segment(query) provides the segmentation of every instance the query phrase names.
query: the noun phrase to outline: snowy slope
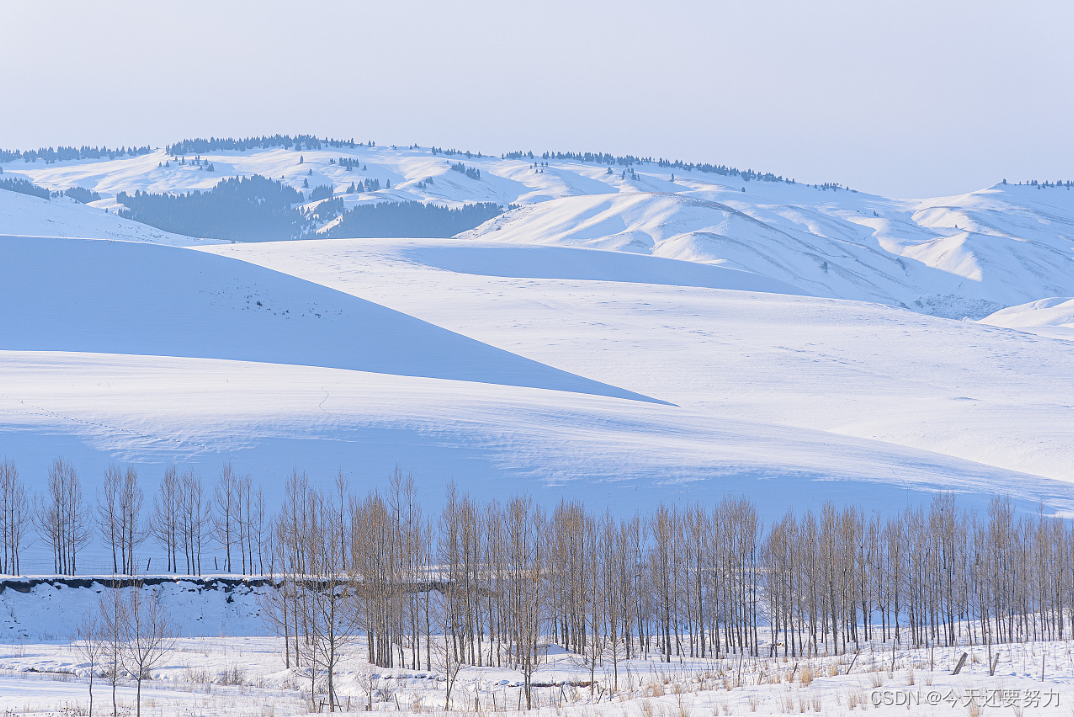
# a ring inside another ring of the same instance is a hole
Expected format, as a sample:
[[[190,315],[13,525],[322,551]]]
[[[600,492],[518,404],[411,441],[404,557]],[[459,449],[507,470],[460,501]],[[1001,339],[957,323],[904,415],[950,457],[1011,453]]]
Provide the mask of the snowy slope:
[[[1074,391],[1067,378],[1074,370],[1074,354],[1066,343],[864,303],[766,293],[728,291],[687,285],[631,284],[610,280],[615,263],[608,261],[600,281],[541,277],[542,262],[530,259],[523,279],[490,277],[487,265],[501,255],[499,248],[439,241],[336,240],[317,242],[219,246],[203,250],[242,258],[370,299],[538,361],[714,416],[816,429],[905,446],[1066,481],[1073,481]],[[584,265],[573,266],[555,252],[558,275],[581,276]],[[619,258],[606,252],[578,252],[590,263],[594,257]]]
[[[801,206],[788,196],[741,199],[741,193],[707,190],[683,194],[635,193],[557,199],[516,210],[463,235],[467,238],[526,244],[535,243],[580,246],[650,254],[663,257],[718,264],[778,279],[814,295],[873,301],[953,318],[982,316],[1002,306],[1068,291],[1074,284],[1074,203],[1069,204],[1053,226],[1011,226],[1000,228],[965,218],[977,215],[978,196],[957,198],[964,205],[959,212],[935,207],[909,212],[890,205],[883,207],[884,217],[872,217],[877,201],[842,191],[839,205]],[[997,213],[996,204],[1012,209],[1012,191],[988,204],[987,212]],[[1044,209],[1024,211],[1040,220]],[[762,191],[776,195],[776,188],[763,187]],[[964,224],[955,224],[953,217],[960,216]],[[789,195],[794,188],[781,188]]]
[[[1048,337],[1074,340],[1074,298],[1062,297],[1053,297],[1003,309],[981,320],[981,324],[1014,329]]]
[[[9,191],[0,190],[0,235],[63,237],[88,237],[126,241],[146,242],[174,246],[188,246],[219,243],[211,239],[198,239],[169,233],[141,223],[128,220],[98,208],[81,204],[67,197],[54,198],[49,200]]]
[[[57,453],[72,460],[92,486],[111,459],[135,463],[152,486],[171,462],[195,468],[209,481],[227,459],[265,484],[270,505],[277,505],[283,481],[293,469],[308,470],[316,484],[327,486],[341,468],[359,488],[381,484],[396,464],[415,473],[423,501],[431,510],[440,505],[446,481],[454,478],[462,490],[503,499],[525,490],[551,505],[561,496],[577,497],[625,515],[653,501],[708,501],[732,491],[752,494],[768,516],[782,513],[790,497],[803,506],[850,498],[876,510],[938,488],[957,490],[972,503],[978,494],[1011,491],[1015,497],[1066,511],[1074,508],[1069,488],[1061,482],[898,445],[690,409],[571,393],[307,367],[210,360],[4,351],[0,375],[6,388],[0,397],[4,454],[20,458],[20,472],[40,476]]]
[[[201,253],[153,245],[87,240],[0,237],[0,300],[6,309],[0,321],[0,349],[37,350],[214,358],[307,365],[405,375],[528,386],[650,400],[529,361],[361,299],[242,262]]]

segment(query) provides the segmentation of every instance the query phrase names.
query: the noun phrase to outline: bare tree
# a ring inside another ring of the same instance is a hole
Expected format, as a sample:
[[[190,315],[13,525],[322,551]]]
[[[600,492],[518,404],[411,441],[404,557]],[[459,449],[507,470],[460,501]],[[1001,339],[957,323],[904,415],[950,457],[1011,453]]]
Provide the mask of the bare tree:
[[[348,529],[344,517],[327,498],[321,497],[314,501],[318,513],[314,531],[309,536],[311,559],[314,579],[311,583],[314,591],[311,602],[314,612],[311,622],[319,626],[314,631],[318,637],[314,644],[326,674],[330,711],[334,711],[339,704],[335,681],[338,665],[348,649],[357,641],[361,619],[358,607],[358,594],[355,583],[345,569],[349,547],[347,541]]]
[[[100,597],[98,603],[99,625],[100,637],[104,646],[103,657],[104,674],[111,687],[113,715],[118,715],[117,687],[123,674],[124,642],[125,627],[127,619],[127,605],[118,583],[113,582]]]
[[[59,574],[73,575],[77,569],[77,553],[87,544],[90,533],[89,515],[84,504],[79,480],[73,466],[58,458],[49,469],[47,496],[37,502],[34,523],[42,540],[52,548],[55,572]]]
[[[286,499],[277,523],[278,541],[272,567],[281,573],[274,597],[265,601],[265,615],[272,625],[285,634],[286,661],[309,680],[311,707],[317,709],[318,686],[323,683],[327,687],[329,710],[334,711],[339,705],[335,677],[341,659],[358,638],[362,612],[359,605],[359,591],[353,578],[345,568],[352,552],[348,537],[352,530],[337,502],[326,498],[310,486],[306,477],[295,472],[286,487]],[[292,639],[295,653],[293,663],[287,643]]]
[[[141,515],[144,502],[144,495],[138,483],[137,471],[129,465],[125,472],[113,465],[106,470],[104,483],[97,499],[97,526],[102,538],[111,548],[114,573],[134,574],[136,570],[134,554],[135,548],[141,545],[149,535]]]
[[[433,641],[432,662],[433,668],[443,674],[445,682],[445,711],[451,709],[451,699],[453,690],[460,672],[465,664],[461,658],[461,654],[457,651],[453,635],[453,624],[451,600],[446,594],[438,603],[437,617],[436,622],[439,634]]]
[[[649,556],[649,570],[659,613],[659,623],[658,627],[663,658],[666,663],[670,663],[672,658],[672,643],[671,639],[672,625],[678,622],[672,619],[676,602],[673,581],[673,577],[678,569],[679,547],[680,542],[678,536],[679,521],[677,512],[661,504],[650,518],[650,528],[654,541]]]
[[[27,542],[27,529],[31,517],[25,489],[20,481],[15,464],[5,458],[0,463],[0,573],[9,574],[19,574],[21,551]]]
[[[269,560],[270,589],[257,593],[257,601],[261,617],[266,626],[285,638],[283,655],[286,669],[291,669],[291,657],[290,594],[293,589],[292,582],[286,575],[286,557],[283,550],[277,551],[282,541],[275,541]],[[282,519],[273,523],[276,529],[282,536],[286,529]]]
[[[72,645],[79,657],[87,662],[89,675],[89,702],[88,717],[92,717],[94,700],[93,688],[95,676],[107,651],[108,644],[102,628],[100,615],[92,611],[86,614],[77,627],[72,641]]]
[[[237,522],[241,514],[241,481],[234,471],[231,464],[227,463],[223,467],[214,491],[212,503],[212,521],[213,535],[225,554],[225,572],[232,573],[232,547],[239,542],[240,532]]]
[[[178,568],[177,557],[180,541],[183,535],[183,507],[182,484],[177,467],[173,465],[167,468],[155,497],[151,523],[153,535],[158,543],[166,552],[167,572],[177,572]]]
[[[163,605],[156,594],[146,594],[146,588],[140,583],[126,590],[128,594],[125,603],[125,619],[122,624],[121,632],[123,643],[122,661],[125,669],[136,680],[136,716],[140,717],[142,681],[149,677],[152,669],[159,664],[174,646],[174,634]]]
[[[359,607],[366,636],[370,662],[381,667],[393,667],[393,645],[398,639],[402,611],[399,573],[396,559],[399,549],[398,537],[391,520],[388,505],[379,494],[372,493],[363,500],[352,500],[350,510],[350,568],[361,584],[361,603]]]
[[[180,532],[183,540],[187,574],[202,575],[201,560],[203,551],[208,543],[209,506],[204,494],[204,489],[200,477],[191,470],[183,474],[180,483]]]
[[[110,546],[113,565],[113,574],[120,573],[119,552],[123,541],[121,537],[119,497],[122,475],[120,468],[113,463],[106,469],[103,483],[97,497],[97,526],[102,539]]]
[[[248,567],[250,575],[254,574],[253,543],[254,526],[253,519],[255,510],[252,480],[251,475],[247,474],[236,479],[236,512],[237,542],[240,553],[240,565],[242,574],[246,576]]]
[[[542,559],[541,548],[541,536],[544,525],[544,516],[529,496],[513,498],[507,506],[505,516],[507,523],[508,607],[512,614],[514,641],[513,654],[517,667],[523,674],[527,709],[533,709],[532,676],[539,663],[538,642],[543,625],[544,611],[541,572]]]
[[[128,466],[124,474],[120,495],[119,505],[121,546],[120,553],[123,563],[123,572],[131,576],[137,572],[135,557],[135,550],[142,545],[149,536],[149,532],[142,515],[144,500],[144,494],[138,483],[138,474],[132,466]]]
[[[254,571],[255,559],[259,574],[265,575],[264,555],[272,553],[268,546],[271,535],[269,527],[270,519],[260,484],[252,495],[251,507],[248,513],[250,522],[251,550],[251,575]]]

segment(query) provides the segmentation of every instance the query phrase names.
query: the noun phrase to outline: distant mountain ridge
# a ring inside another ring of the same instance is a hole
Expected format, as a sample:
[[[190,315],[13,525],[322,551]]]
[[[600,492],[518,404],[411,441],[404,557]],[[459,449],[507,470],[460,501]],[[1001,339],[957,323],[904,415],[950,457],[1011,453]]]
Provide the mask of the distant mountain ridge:
[[[805,184],[777,175],[717,165],[592,152],[510,152],[497,157],[438,147],[396,147],[304,135],[184,140],[161,150],[69,158],[64,161],[24,161],[31,153],[1,155],[5,180],[25,180],[51,193],[76,189],[84,197],[100,196],[85,211],[107,209],[176,233],[230,240],[263,240],[326,236],[446,236],[516,244],[549,244],[638,253],[727,267],[755,274],[816,296],[870,301],[949,318],[981,318],[1006,307],[1074,293],[1074,198],[1068,181],[1001,184],[963,195],[923,200],[890,199],[827,184]],[[201,215],[205,200],[178,221],[149,218],[147,196],[162,208],[179,204],[168,195],[209,195],[219,183],[259,175],[296,197],[272,211],[288,226],[260,225],[246,214],[270,212],[268,204],[257,199],[221,217]],[[225,235],[214,229],[230,222],[241,229]],[[393,211],[369,211],[374,204],[397,204]],[[131,198],[138,198],[143,211],[134,210]]]

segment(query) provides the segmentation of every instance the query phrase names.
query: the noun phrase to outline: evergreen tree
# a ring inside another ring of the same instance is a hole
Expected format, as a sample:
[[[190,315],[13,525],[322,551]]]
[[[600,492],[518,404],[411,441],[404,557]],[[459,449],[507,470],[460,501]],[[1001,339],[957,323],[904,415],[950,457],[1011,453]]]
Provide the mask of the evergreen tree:
[[[132,195],[120,191],[116,200],[125,207],[121,215],[165,230],[187,235],[240,241],[279,240],[295,238],[305,231],[307,222],[292,205],[303,203],[302,193],[279,182],[255,174],[252,178],[225,178],[209,192],[196,191],[181,195],[155,194],[139,191]]]

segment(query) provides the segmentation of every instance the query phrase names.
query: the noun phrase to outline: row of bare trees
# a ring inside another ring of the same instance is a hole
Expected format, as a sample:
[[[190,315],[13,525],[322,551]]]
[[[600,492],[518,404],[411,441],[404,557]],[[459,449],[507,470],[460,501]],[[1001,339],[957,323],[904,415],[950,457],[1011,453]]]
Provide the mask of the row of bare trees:
[[[167,469],[149,510],[134,466],[109,466],[93,504],[85,500],[79,476],[71,464],[59,458],[50,466],[44,494],[30,499],[13,462],[6,459],[0,461],[0,574],[21,574],[21,556],[35,535],[51,549],[56,574],[76,575],[78,556],[95,535],[111,550],[112,573],[131,575],[149,570],[150,562],[139,567],[135,557],[149,539],[153,539],[165,553],[167,572],[202,575],[204,554],[214,547],[222,552],[223,564],[213,560],[213,571],[265,574],[271,523],[261,486],[255,486],[250,475],[238,475],[229,464],[224,465],[216,485],[208,488],[192,469],[181,474],[175,466]]]
[[[1053,516],[1017,514],[1009,498],[993,498],[984,516],[960,509],[951,494],[937,495],[928,507],[910,507],[883,520],[851,506],[840,511],[826,504],[818,516],[808,512],[800,519],[789,513],[770,528],[763,543],[761,580],[772,644],[791,654],[814,654],[829,642],[837,652],[876,638],[915,645],[951,645],[962,639],[984,644],[1027,640],[1062,639],[1074,630],[1074,530],[1068,521]]]
[[[304,475],[295,473],[288,482],[284,504],[274,522],[271,565],[278,589],[266,593],[265,613],[287,639],[287,664],[309,677],[311,694],[323,678],[334,701],[334,670],[341,654],[362,635],[370,664],[447,672],[450,698],[452,669],[464,664],[513,667],[523,672],[528,703],[530,678],[541,657],[540,638],[584,656],[591,669],[609,664],[617,690],[619,662],[643,654],[664,660],[760,653],[802,655],[850,652],[873,640],[916,646],[1064,638],[1074,630],[1074,527],[1064,519],[1016,512],[1009,498],[994,498],[984,516],[957,507],[954,496],[940,493],[931,502],[884,517],[827,503],[818,512],[788,513],[765,529],[751,500],[729,496],[711,506],[658,506],[648,514],[623,519],[587,511],[581,503],[563,501],[548,513],[527,497],[481,502],[450,487],[439,516],[425,516],[415,496],[413,481],[396,471],[387,491],[352,496],[342,475],[327,494],[315,489]]]
[[[531,498],[515,498],[505,506],[480,505],[450,488],[444,511],[436,523],[424,516],[416,498],[413,479],[396,471],[385,494],[372,492],[363,497],[350,494],[342,475],[328,494],[315,489],[304,474],[295,473],[287,482],[284,503],[275,521],[272,561],[276,589],[263,592],[262,613],[285,638],[285,664],[309,680],[311,699],[323,682],[331,708],[338,707],[334,671],[348,648],[364,635],[368,661],[377,666],[437,670],[447,676],[447,703],[460,668],[466,664],[508,665],[523,672],[527,704],[531,701],[531,677],[540,659],[539,641],[545,621],[544,582],[540,573],[546,544],[544,514]],[[489,529],[495,529],[495,539],[486,537]]]
[[[146,529],[166,553],[167,572],[179,572],[182,557],[182,570],[188,574],[202,575],[204,554],[212,545],[223,551],[223,565],[214,562],[214,569],[245,574],[264,574],[266,567],[266,552],[269,539],[270,521],[261,487],[254,485],[250,475],[238,475],[230,464],[225,464],[210,495],[199,476],[192,469],[180,474],[175,466],[166,469]]]

